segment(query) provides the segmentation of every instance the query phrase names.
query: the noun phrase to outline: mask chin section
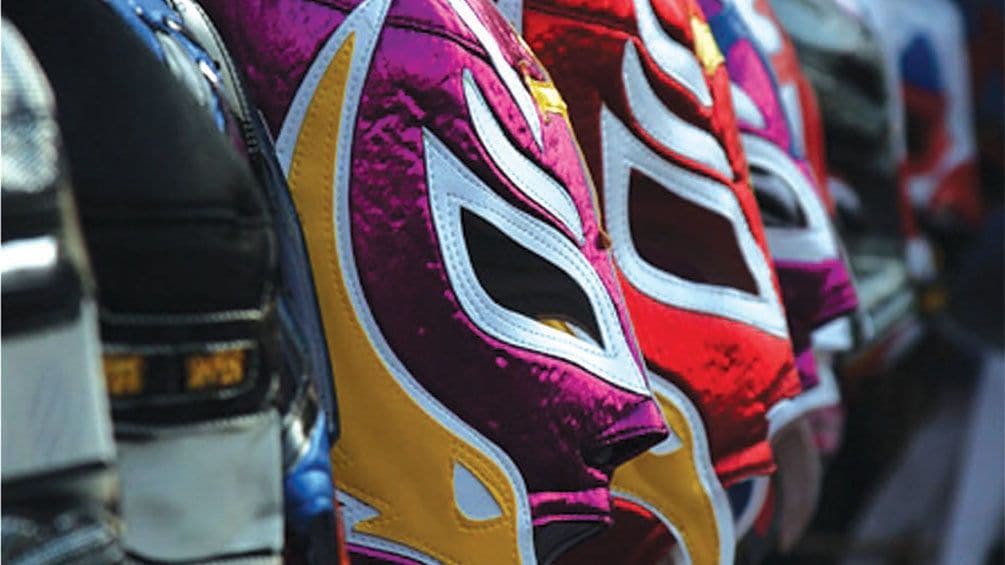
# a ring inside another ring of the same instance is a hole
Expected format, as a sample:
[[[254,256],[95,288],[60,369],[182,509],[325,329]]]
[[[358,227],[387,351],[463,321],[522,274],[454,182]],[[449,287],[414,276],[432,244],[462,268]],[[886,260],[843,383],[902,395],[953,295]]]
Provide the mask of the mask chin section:
[[[557,558],[574,546],[599,533],[605,528],[602,524],[594,522],[555,522],[534,528],[534,535],[535,551],[540,565],[548,565],[555,562]]]

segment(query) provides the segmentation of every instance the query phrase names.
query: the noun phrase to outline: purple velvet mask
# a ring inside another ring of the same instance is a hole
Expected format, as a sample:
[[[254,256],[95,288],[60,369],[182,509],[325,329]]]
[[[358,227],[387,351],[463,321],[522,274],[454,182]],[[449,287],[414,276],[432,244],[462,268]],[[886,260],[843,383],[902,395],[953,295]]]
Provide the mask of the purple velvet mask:
[[[819,186],[807,156],[805,136],[805,119],[819,119],[806,113],[816,109],[804,107],[798,83],[802,78],[794,52],[765,0],[699,0],[726,60],[741,135],[765,224],[768,242],[779,278],[801,379],[805,392],[817,386],[819,379],[811,347],[811,332],[828,322],[853,311],[857,304],[854,288],[837,238],[821,195],[826,189]],[[814,406],[800,406],[798,399],[771,422],[774,430]]]
[[[357,550],[470,562],[462,552],[480,522],[508,512],[508,501],[529,506],[528,528],[561,522],[608,523],[612,469],[666,437],[666,427],[651,397],[597,216],[592,188],[559,97],[546,74],[490,3],[480,0],[312,2],[301,0],[204,2],[247,77],[250,90],[271,127],[305,229],[327,333],[342,414],[343,435],[333,452],[333,472],[347,510],[348,542]],[[501,491],[478,461],[503,470],[513,497]],[[463,519],[455,529],[436,512],[457,506]],[[450,479],[451,466],[436,458],[453,458],[452,501],[435,486]],[[425,421],[436,421],[429,434],[412,438]],[[383,475],[412,467],[390,485]]]

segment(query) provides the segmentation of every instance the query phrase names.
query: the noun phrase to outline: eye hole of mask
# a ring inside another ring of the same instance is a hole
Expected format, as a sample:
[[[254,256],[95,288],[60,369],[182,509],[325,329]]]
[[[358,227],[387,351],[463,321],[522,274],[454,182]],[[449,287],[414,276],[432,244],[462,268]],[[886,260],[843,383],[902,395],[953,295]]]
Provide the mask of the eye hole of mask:
[[[632,171],[630,181],[629,208],[632,240],[640,256],[647,262],[661,270],[693,282],[730,287],[757,295],[758,288],[736,240],[735,229],[730,220],[698,204],[678,196],[641,172]]]
[[[552,320],[565,321],[587,334],[592,342],[600,344],[602,340],[597,320],[587,296],[576,282],[560,269],[511,239],[489,223],[467,210],[462,210],[462,225],[472,265],[479,282],[492,299],[502,306],[536,320]],[[577,332],[566,332],[573,336]]]
[[[765,227],[789,228],[806,227],[807,223],[796,194],[786,182],[776,175],[766,170],[756,166],[751,166],[751,181]]]

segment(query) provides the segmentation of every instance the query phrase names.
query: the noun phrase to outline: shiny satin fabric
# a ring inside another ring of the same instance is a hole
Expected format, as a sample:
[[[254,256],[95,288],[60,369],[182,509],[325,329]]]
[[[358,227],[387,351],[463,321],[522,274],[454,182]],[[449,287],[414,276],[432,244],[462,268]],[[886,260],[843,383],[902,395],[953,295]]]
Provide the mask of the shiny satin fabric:
[[[657,563],[673,555],[693,563],[733,563],[736,542],[730,509],[720,481],[737,481],[773,469],[767,441],[767,413],[799,390],[784,319],[730,101],[723,59],[697,5],[687,1],[653,2],[641,1],[592,4],[551,1],[499,4],[503,11],[523,33],[569,102],[569,113],[595,177],[601,182],[605,224],[611,235],[615,258],[657,398],[674,436],[618,471],[614,479],[615,527],[563,556],[562,563],[607,562]]]
[[[749,183],[730,102],[725,68],[697,6],[689,2],[591,2],[525,1],[520,22],[524,35],[569,103],[569,114],[602,195],[605,225],[612,238],[615,261],[647,364],[659,378],[680,388],[695,404],[706,427],[715,471],[725,484],[772,470],[766,413],[799,390],[788,335],[763,234],[761,220]]]
[[[276,145],[304,228],[329,345],[341,412],[342,436],[332,451],[333,471],[345,511],[348,545],[355,561],[472,563],[534,561],[533,530],[565,522],[600,526],[610,522],[610,484],[612,469],[665,438],[667,430],[650,392],[597,215],[592,186],[563,112],[564,104],[541,67],[491,5],[477,0],[314,2],[299,0],[224,2],[204,3],[248,78],[248,87],[277,138]]]
[[[834,209],[827,189],[819,112],[812,90],[799,68],[793,47],[766,0],[699,0],[723,51],[730,76],[742,138],[758,191],[766,192],[774,183],[777,198],[791,200],[790,216],[784,217],[767,227],[768,242],[777,269],[803,388],[808,392],[820,383],[812,348],[811,332],[835,319],[853,312],[858,304],[855,289],[831,220]],[[775,430],[812,408],[797,401],[785,415],[779,415]]]

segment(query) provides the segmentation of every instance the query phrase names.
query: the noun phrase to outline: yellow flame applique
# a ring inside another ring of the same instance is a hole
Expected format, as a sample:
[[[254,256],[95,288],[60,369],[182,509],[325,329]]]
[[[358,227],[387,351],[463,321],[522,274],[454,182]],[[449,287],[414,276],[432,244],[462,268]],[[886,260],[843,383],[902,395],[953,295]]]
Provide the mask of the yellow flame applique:
[[[525,73],[523,77],[526,85],[537,105],[547,119],[549,114],[558,114],[568,121],[568,113],[566,104],[554,84],[549,80],[538,80]]]
[[[732,526],[732,518],[724,493],[715,476],[699,416],[681,392],[656,376],[651,375],[655,396],[669,427],[680,441],[680,446],[667,453],[658,454],[659,446],[620,467],[615,474],[612,487],[616,494],[622,493],[642,502],[672,526],[693,565],[732,564],[735,541]]]
[[[366,66],[353,59],[358,33],[377,33],[372,20],[346,34],[315,88],[306,107],[287,170],[290,188],[302,223],[315,280],[339,401],[342,435],[330,454],[337,488],[372,508],[376,515],[358,522],[353,530],[412,549],[422,555],[444,563],[517,563],[528,554],[519,547],[529,547],[529,513],[517,503],[518,489],[500,463],[444,424],[447,417],[421,404],[405,388],[395,374],[394,364],[379,354],[372,341],[383,337],[369,335],[357,311],[368,307],[352,300],[340,262],[339,249],[350,242],[339,242],[334,219],[334,202],[342,197],[335,188],[335,164],[338,160],[340,129],[353,124],[341,124],[344,104],[356,104],[359,100],[345,100],[353,65]],[[453,479],[457,463],[479,480],[500,508],[497,516],[476,521],[463,514],[456,504]]]
[[[695,15],[692,15],[690,21],[691,28],[694,39],[694,50],[707,75],[713,74],[718,66],[724,62],[724,58],[714,37],[707,22]]]

